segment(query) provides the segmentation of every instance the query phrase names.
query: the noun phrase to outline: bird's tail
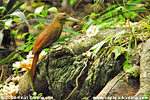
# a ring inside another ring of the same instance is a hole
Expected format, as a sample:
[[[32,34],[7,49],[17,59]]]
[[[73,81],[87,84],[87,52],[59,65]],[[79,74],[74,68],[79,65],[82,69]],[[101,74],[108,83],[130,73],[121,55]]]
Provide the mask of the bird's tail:
[[[34,74],[35,76],[36,65],[38,60],[39,54],[37,53],[35,53],[34,56],[32,63],[31,72],[31,80],[33,83]]]

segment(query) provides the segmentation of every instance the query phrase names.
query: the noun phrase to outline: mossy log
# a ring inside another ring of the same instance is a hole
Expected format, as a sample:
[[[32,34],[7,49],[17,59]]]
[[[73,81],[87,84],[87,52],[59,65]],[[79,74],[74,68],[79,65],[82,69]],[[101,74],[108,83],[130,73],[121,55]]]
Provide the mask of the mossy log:
[[[97,95],[107,83],[112,78],[119,73],[122,68],[122,64],[125,60],[123,56],[119,57],[115,61],[113,55],[109,59],[107,55],[106,56],[106,51],[105,51],[98,55],[94,57],[87,57],[85,53],[87,51],[93,46],[103,40],[108,36],[112,34],[114,34],[127,30],[123,28],[116,28],[114,29],[108,29],[102,30],[94,37],[89,37],[84,35],[76,36],[73,37],[63,42],[58,43],[54,43],[52,47],[51,45],[50,52],[37,64],[36,74],[34,78],[33,86],[35,91],[38,93],[43,93],[44,96],[52,96],[57,100],[63,100],[68,97],[68,96],[76,86],[76,78],[81,74],[78,81],[78,87],[76,91],[72,94],[69,100],[79,100],[84,97],[89,97],[89,98]],[[30,72],[28,71],[20,78],[19,85],[19,95],[26,95],[32,94],[30,82]]]

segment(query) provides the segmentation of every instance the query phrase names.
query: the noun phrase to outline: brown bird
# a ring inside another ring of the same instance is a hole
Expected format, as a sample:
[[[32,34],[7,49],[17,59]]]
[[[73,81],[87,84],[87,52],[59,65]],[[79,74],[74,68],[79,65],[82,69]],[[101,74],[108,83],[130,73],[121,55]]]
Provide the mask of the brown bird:
[[[48,46],[50,46],[50,45],[58,40],[61,34],[63,28],[63,24],[67,21],[73,21],[78,22],[80,21],[74,18],[70,17],[69,17],[64,13],[60,13],[56,15],[51,23],[39,36],[36,40],[33,48],[33,54],[34,56],[31,69],[31,80],[33,83],[33,79],[35,74],[36,66],[38,59],[39,55],[42,50],[43,49]]]

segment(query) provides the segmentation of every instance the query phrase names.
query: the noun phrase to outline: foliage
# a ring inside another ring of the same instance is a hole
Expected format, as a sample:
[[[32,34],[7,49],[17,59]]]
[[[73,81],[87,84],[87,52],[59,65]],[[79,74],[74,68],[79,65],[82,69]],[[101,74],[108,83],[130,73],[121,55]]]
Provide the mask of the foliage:
[[[145,7],[146,6],[142,6],[138,8],[137,9],[137,4],[142,2],[142,0],[137,0],[136,2],[132,0],[128,0],[126,4],[123,1],[123,4],[119,4],[117,1],[117,3],[110,6],[105,10],[99,13],[97,8],[98,4],[99,6],[100,0],[94,0],[94,3],[91,9],[97,9],[92,13],[84,17],[84,19],[88,19],[88,20],[83,26],[81,32],[85,32],[89,26],[96,24],[99,29],[99,30],[109,28],[111,27],[122,26],[126,24],[129,24],[129,28],[131,29],[132,33],[129,34],[124,36],[120,36],[125,32],[119,33],[116,35],[111,35],[109,36],[104,40],[91,48],[96,54],[98,54],[104,50],[106,50],[106,49],[101,50],[104,44],[108,43],[108,45],[107,49],[109,48],[109,49],[107,54],[109,58],[114,52],[115,56],[114,59],[117,59],[120,55],[124,54],[126,59],[126,60],[123,65],[123,69],[127,72],[132,72],[128,70],[132,67],[131,61],[132,49],[136,52],[137,44],[137,39],[139,39],[144,34],[148,35],[147,34],[146,32],[142,34],[135,34],[135,31],[141,30],[145,30],[149,31],[150,29],[150,22],[149,18],[150,16],[147,16],[147,18],[141,20],[144,22],[144,27],[139,27],[131,25],[129,20],[133,20],[137,17],[140,17],[139,12],[148,11],[150,10]],[[29,27],[29,23],[24,14],[27,10],[21,11],[15,11],[18,9],[22,6],[26,5],[25,4],[24,2],[19,2],[19,0],[11,0],[5,5],[7,6],[1,6],[0,9],[1,13],[0,14],[0,25],[1,23],[0,30],[1,30],[5,28],[10,28],[10,25],[13,21],[17,23],[18,26],[23,20]],[[36,21],[34,28],[37,29],[43,27],[43,23],[47,21],[47,18],[49,12],[53,12],[58,13],[58,9],[55,7],[50,7],[49,9],[49,6],[45,5],[40,6],[35,5],[29,7],[35,7],[34,11],[29,13],[27,16],[28,18]],[[35,36],[32,33],[27,40],[29,41],[27,42],[23,45],[17,48],[17,49],[22,51],[27,52],[31,51],[35,42],[35,40],[38,36],[39,35]],[[18,30],[11,30],[11,32],[15,37],[16,39],[19,35],[18,34]],[[66,31],[75,34],[79,35],[81,34],[64,28],[63,31]],[[67,38],[69,38],[72,36],[68,36],[58,40],[57,42],[63,41]],[[77,0],[69,0],[70,4],[73,5],[76,1]],[[24,33],[21,37],[22,40],[29,33]],[[142,38],[142,42],[143,41],[147,40],[144,38]],[[38,0],[39,3],[42,0]],[[131,45],[134,44],[134,47]],[[51,20],[48,20],[49,21],[51,22]],[[48,51],[47,49],[44,50]]]
[[[148,100],[149,97],[150,99],[150,94],[144,94],[144,99],[142,100]]]
[[[17,22],[21,20],[21,19],[29,26],[30,26],[23,12],[19,11],[16,11],[20,6],[24,4],[24,2],[18,2],[18,0],[13,0],[15,1],[9,1],[5,6],[1,6],[0,9],[1,13],[0,14],[0,30],[2,30],[6,28],[10,29],[12,21]],[[19,55],[18,51],[15,51],[13,52],[4,59],[0,61],[0,65],[4,64],[9,62],[17,57],[21,60],[22,59],[21,55]],[[17,36],[18,30],[13,30],[11,31],[12,35],[13,35]],[[14,17],[16,16],[20,18],[18,18]]]
[[[32,98],[33,100],[41,98],[43,95],[43,93],[39,93],[38,96],[36,92],[33,92],[33,97]]]
[[[108,36],[105,40],[104,40],[97,44],[93,46],[90,50],[93,50],[95,54],[97,54],[99,50],[100,50],[103,45],[109,41],[112,36],[113,38],[113,35]]]
[[[29,13],[28,15],[29,19],[31,17],[33,21],[34,18],[36,22],[37,20],[37,22],[42,18],[44,18],[40,21],[42,22],[36,23],[38,24],[33,27],[36,29],[43,27],[43,23],[47,21],[46,17],[48,13],[49,12],[47,11],[52,12],[58,13],[58,11],[56,7],[50,7],[49,9],[45,10],[46,8],[46,6],[42,5],[44,6],[42,6],[35,8],[34,13]],[[35,41],[38,36],[39,35],[35,36],[32,34],[31,33],[28,39],[27,38],[28,42],[27,42],[23,45],[17,48],[19,50],[24,50],[22,51],[27,52],[31,51],[34,45]],[[63,28],[63,31],[65,31],[75,34],[80,34],[76,32],[65,28]],[[63,38],[58,40],[57,42],[59,42],[63,41],[67,38],[70,38],[70,36],[66,37]],[[23,37],[28,34],[26,32],[25,34],[24,32]],[[47,20],[50,21],[51,23],[51,20]]]
[[[77,1],[75,0],[71,0],[69,1],[71,5],[72,5]]]
[[[34,11],[34,13],[29,13],[28,16],[29,17],[33,16],[35,18],[45,18],[47,15],[48,11],[46,10],[44,10],[44,6],[39,6],[41,7],[37,7]]]
[[[131,30],[131,33],[124,35],[126,32],[124,31],[119,33],[115,35],[111,35],[109,36],[105,39],[91,48],[90,50],[93,50],[94,53],[98,55],[104,51],[104,50],[107,51],[107,55],[109,59],[113,53],[114,55],[114,59],[116,60],[118,59],[120,55],[124,55],[125,59],[123,66],[124,71],[130,73],[137,78],[138,74],[133,67],[132,63],[132,59],[131,57],[137,50],[137,40],[140,39],[141,41],[145,41],[148,39],[143,36],[149,36],[150,26],[150,16],[146,16],[148,17],[141,20],[143,26],[138,25],[132,25],[130,21],[130,20],[134,21],[136,17],[142,18],[141,17],[138,12],[149,11],[145,6],[140,6],[142,7],[136,8],[137,4],[142,2],[142,0],[128,0],[126,5],[125,3],[121,4],[117,3],[110,6],[105,10],[99,13],[98,9],[97,9],[99,4],[101,0],[94,0],[94,3],[91,9],[94,9],[95,12],[88,15],[83,18],[89,20],[84,24],[82,28],[82,32],[85,32],[90,26],[95,24],[99,30],[108,28],[113,27],[122,26],[120,27],[125,26]],[[20,37],[22,39],[29,33],[25,33],[20,36],[19,37],[18,32],[19,30],[12,29],[11,26],[12,22],[18,23],[17,24],[17,25],[21,24],[23,22],[30,26],[29,21],[29,19],[36,22],[34,26],[35,30],[40,28],[43,27],[43,23],[47,21],[51,21],[52,20],[47,20],[48,16],[47,18],[49,12],[53,12],[58,13],[58,9],[56,7],[52,7],[48,8],[50,6],[44,5],[40,6],[34,5],[35,9],[27,15],[25,17],[26,10],[20,11],[22,10],[15,11],[18,9],[22,6],[26,5],[25,4],[24,2],[19,2],[19,0],[9,0],[6,6],[1,6],[0,9],[1,13],[0,14],[0,30],[3,30],[4,28],[11,29],[11,34],[16,38]],[[38,35],[34,36],[34,34],[30,33],[26,43],[25,43],[21,46],[15,49],[22,51],[23,52],[28,52],[32,50],[33,46]],[[20,55],[16,52],[12,52],[9,56],[4,59],[0,61],[0,65],[2,65],[9,62],[15,58],[19,57],[19,61],[23,59],[21,55]],[[66,31],[71,33],[74,34],[80,35],[80,33],[64,28],[63,27],[63,31]],[[68,38],[71,38],[71,36],[67,36],[58,40],[57,42],[59,42],[63,41]],[[68,0],[72,7],[74,5],[73,4],[78,0]],[[40,97],[44,95],[40,92],[38,95],[34,94],[32,94],[36,97]],[[136,31],[140,31],[139,30],[144,32],[141,34],[136,33]],[[15,66],[13,70],[17,71],[19,67]],[[44,51],[48,51],[50,49],[46,48]],[[38,0],[39,3],[42,0]],[[105,45],[105,48],[102,47]],[[26,18],[27,16],[28,20]],[[29,6],[32,7],[34,6]],[[145,95],[148,96],[150,95]]]
[[[27,4],[23,2],[19,3],[21,2],[14,2],[14,8],[12,5],[12,9],[9,10],[11,11],[6,12],[7,8],[7,7],[2,6],[1,8],[0,6],[0,9],[2,12],[0,16],[1,16],[3,17],[0,17],[1,20],[1,24],[4,26],[2,27],[1,25],[2,30],[4,28],[10,28],[13,21],[17,23],[17,25],[18,25],[22,24],[21,19],[29,26],[30,26],[29,23],[24,14],[27,11],[25,10],[23,12],[19,11],[14,11],[20,7],[24,9],[26,8]],[[43,27],[43,23],[47,21],[50,21],[51,23],[51,20],[48,20],[46,19],[48,12],[53,12],[58,13],[58,11],[56,7],[52,7],[48,8],[50,6],[45,5],[39,6],[35,5],[31,5],[30,7],[29,5],[29,9],[31,7],[35,7],[33,14],[31,11],[27,16],[27,17],[32,19],[32,21],[36,21],[36,25],[33,27],[36,29]],[[27,42],[23,45],[17,48],[19,50],[23,50],[24,52],[28,52],[32,50],[35,40],[38,36],[39,35],[35,36],[32,34],[31,33],[28,39],[27,38],[28,42]],[[21,35],[23,36],[18,35],[18,31],[20,30],[11,30],[11,34],[15,36],[15,38],[20,38],[22,39],[28,34],[30,33],[25,33]],[[68,29],[65,29],[64,27],[63,31],[72,32],[70,33],[76,34],[80,34],[78,33],[77,33]],[[64,37],[64,39],[57,40],[59,41],[57,42],[64,41],[65,38],[70,38],[70,36],[68,37]],[[8,2],[8,5],[10,5],[10,2]],[[15,17],[16,16],[18,17]]]
[[[138,16],[138,12],[147,11],[149,11],[149,9],[145,9],[147,8],[143,6],[139,8],[136,8],[137,3],[140,3],[138,2],[134,2],[135,4],[134,4],[131,2],[127,2],[127,4],[119,4],[118,2],[118,5],[115,4],[109,7],[105,10],[99,13],[94,12],[94,13],[91,14],[84,17],[85,18],[83,19],[88,18],[88,20],[83,26],[83,30],[81,31],[85,32],[89,26],[94,25],[95,25],[100,29],[98,30],[105,29],[111,27],[122,26],[120,27],[127,25],[126,27],[130,29],[131,31],[132,32],[127,35],[122,35],[126,33],[127,32],[121,32],[115,35],[116,36],[111,35],[109,36],[104,40],[97,44],[91,48],[97,55],[104,51],[104,50],[108,50],[107,52],[108,58],[111,57],[111,54],[115,54],[114,59],[116,60],[120,55],[124,54],[126,60],[123,64],[123,68],[125,72],[131,73],[133,76],[137,77],[138,75],[138,73],[131,67],[133,66],[131,62],[132,60],[131,55],[132,57],[132,54],[136,53],[137,45],[137,40],[140,39],[141,41],[145,41],[147,39],[145,38],[140,38],[144,36],[141,34],[137,34],[136,31],[143,30],[143,33],[145,33],[145,31],[149,31],[149,28],[148,28],[150,24],[149,21],[149,16],[147,16],[147,18],[141,20],[143,26],[141,25],[138,26],[138,24],[133,26],[129,20],[133,20],[137,17],[139,17],[141,18],[139,14]],[[105,48],[101,48],[107,43],[108,44]],[[94,4],[98,3],[99,0]],[[129,0],[131,1],[133,0]]]
[[[48,9],[48,11],[58,13],[58,11],[56,7],[52,7]]]
[[[99,29],[105,29],[111,27],[116,26],[116,22],[117,24],[120,20],[122,23],[123,24],[124,24],[126,20],[124,19],[130,19],[132,20],[136,18],[137,17],[139,17],[138,12],[149,11],[150,9],[146,9],[145,7],[136,8],[136,5],[138,4],[128,3],[126,4],[121,4],[117,5],[115,4],[111,6],[110,6],[105,10],[99,13],[94,12],[94,13],[91,14],[84,17],[84,19],[87,18],[89,18],[87,22],[87,24],[86,22],[83,26],[83,29],[84,33],[86,29],[92,24],[99,24]]]
[[[17,16],[23,20],[28,26],[29,28],[30,26],[23,12],[17,11],[9,15],[16,16]],[[14,19],[15,22],[19,21],[17,20],[19,19]]]
[[[2,11],[0,14],[0,23],[1,25],[0,30],[1,30],[5,27],[11,27],[9,25],[11,24],[7,24],[9,20],[11,23],[14,19],[16,21],[22,19],[29,27],[29,24],[25,16],[22,12],[18,11],[16,13],[16,9],[17,9],[23,4],[25,3],[23,2],[16,2],[15,4],[15,0],[13,3],[13,1],[9,1],[6,7],[4,6],[1,7],[1,11]],[[21,19],[18,19],[14,17],[11,16],[17,16]],[[7,7],[10,5],[11,5],[11,7]]]
[[[17,54],[18,52],[19,51],[15,51],[13,52],[9,55],[9,56],[4,59],[0,61],[0,66],[8,62],[9,62],[15,58],[17,58],[15,57],[19,55]],[[20,60],[22,59],[20,55],[20,58],[19,56]]]
[[[29,41],[25,43],[21,46],[16,49],[21,50],[25,51],[23,52],[27,52],[31,51],[35,42],[34,38],[33,40],[34,36],[34,34],[30,34],[29,38],[27,40]],[[35,37],[36,39],[37,37],[38,36]]]

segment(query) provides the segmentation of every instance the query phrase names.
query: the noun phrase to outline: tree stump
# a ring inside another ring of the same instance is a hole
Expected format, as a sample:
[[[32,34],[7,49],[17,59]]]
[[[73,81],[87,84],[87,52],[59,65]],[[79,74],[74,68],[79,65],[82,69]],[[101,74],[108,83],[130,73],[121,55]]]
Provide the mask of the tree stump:
[[[111,56],[113,57],[108,58],[105,51],[96,56],[93,56],[87,57],[86,52],[93,46],[103,40],[108,36],[112,34],[115,34],[122,31],[125,32],[128,30],[124,28],[116,28],[114,29],[107,29],[99,31],[99,33],[94,37],[88,37],[84,35],[75,36],[63,42],[58,43],[54,43],[52,47],[51,45],[50,51],[38,64],[37,66],[33,84],[34,90],[38,93],[43,93],[44,96],[49,96],[49,95],[53,96],[56,100],[63,100],[68,97],[68,96],[76,86],[77,83],[78,86],[75,92],[71,95],[69,99],[72,100],[79,100],[82,98],[86,97],[90,98],[97,95],[103,88],[107,83],[107,82],[120,72],[121,69],[122,71],[122,65],[125,59],[124,56],[119,56],[118,59],[114,60],[114,55]],[[32,94],[30,80],[30,72],[28,71],[20,78],[19,87],[19,95],[24,95],[29,96],[27,95]],[[78,76],[78,82],[76,83],[77,78]]]

